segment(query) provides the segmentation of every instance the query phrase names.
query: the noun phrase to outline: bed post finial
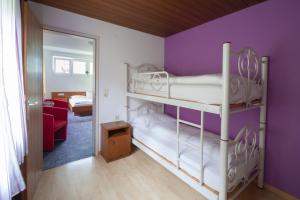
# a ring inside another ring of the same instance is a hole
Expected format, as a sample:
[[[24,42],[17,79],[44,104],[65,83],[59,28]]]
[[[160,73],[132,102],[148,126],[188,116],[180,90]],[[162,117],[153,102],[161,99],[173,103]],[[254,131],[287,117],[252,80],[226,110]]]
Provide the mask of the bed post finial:
[[[223,44],[223,55],[222,72],[223,88],[221,114],[221,127],[220,148],[220,179],[220,184],[219,199],[222,200],[227,200],[227,188],[228,154],[228,141],[229,135],[228,137],[229,125],[229,103],[230,81],[230,63],[231,43],[227,42]]]
[[[263,188],[264,184],[264,169],[265,149],[265,141],[266,127],[266,123],[267,103],[267,92],[268,72],[268,68],[269,58],[265,56],[261,58],[261,70],[262,70],[261,74],[261,78],[263,86],[262,97],[260,111],[260,122],[259,141],[259,155],[260,153],[259,160],[259,172],[257,185],[259,188]]]

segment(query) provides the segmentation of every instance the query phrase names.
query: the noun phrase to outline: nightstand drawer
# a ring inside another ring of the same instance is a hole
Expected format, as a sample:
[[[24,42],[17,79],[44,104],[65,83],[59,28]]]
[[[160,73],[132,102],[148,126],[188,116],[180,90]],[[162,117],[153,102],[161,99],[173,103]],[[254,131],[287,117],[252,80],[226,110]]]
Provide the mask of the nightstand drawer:
[[[107,160],[113,160],[117,158],[125,156],[131,153],[131,140],[130,135],[120,135],[118,136],[110,137],[108,140],[108,149],[107,147],[108,155],[110,155]]]

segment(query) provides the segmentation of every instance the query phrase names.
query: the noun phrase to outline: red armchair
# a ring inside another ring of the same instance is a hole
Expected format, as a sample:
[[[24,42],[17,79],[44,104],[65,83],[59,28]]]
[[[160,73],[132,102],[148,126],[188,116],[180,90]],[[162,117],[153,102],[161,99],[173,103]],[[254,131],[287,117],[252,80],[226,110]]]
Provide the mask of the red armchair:
[[[68,108],[68,102],[62,100],[50,99],[45,99],[44,102],[52,102],[55,104],[52,106],[56,107],[69,109]]]
[[[43,147],[44,151],[52,151],[54,148],[54,141],[59,139],[64,140],[66,140],[67,136],[68,113],[68,110],[65,108],[52,107],[44,106],[43,109]]]

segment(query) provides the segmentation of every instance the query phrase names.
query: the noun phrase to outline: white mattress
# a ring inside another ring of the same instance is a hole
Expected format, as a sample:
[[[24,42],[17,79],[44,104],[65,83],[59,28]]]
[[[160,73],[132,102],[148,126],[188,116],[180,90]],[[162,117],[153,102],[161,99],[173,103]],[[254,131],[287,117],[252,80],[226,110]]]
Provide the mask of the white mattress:
[[[179,99],[190,101],[194,101],[209,104],[222,104],[222,74],[207,74],[209,75],[191,76],[184,76],[178,77],[172,76],[169,78],[170,90],[170,98]],[[163,77],[159,83],[154,81],[145,82],[140,78],[135,78],[135,84],[131,83],[130,86],[130,91],[142,94],[157,96],[161,96],[166,97],[167,91],[167,79]],[[243,84],[243,80],[240,76],[232,75],[231,78],[231,82],[230,103],[233,104],[246,102],[246,97],[245,93],[246,89],[246,84]],[[251,86],[249,89],[249,97],[250,101],[262,98],[261,97],[261,86],[254,81],[251,81]]]
[[[176,149],[177,145],[176,136],[176,120],[168,116],[161,114],[152,114],[151,120],[139,119],[132,122],[133,128],[133,137],[164,157],[176,165],[177,162],[177,153]],[[204,155],[203,159],[204,163],[204,183],[215,190],[219,191],[220,187],[219,168],[220,164],[219,141],[219,137],[212,133],[205,131],[204,138]],[[200,156],[200,151],[193,148],[186,144],[180,144],[180,167],[185,171],[198,179],[200,175],[200,168],[199,164]],[[245,162],[245,156],[240,156],[237,163],[237,160],[232,159],[234,154],[234,145],[229,145],[228,168],[235,166],[237,166],[237,172],[236,174],[237,180],[227,183],[229,188],[238,184],[240,179],[243,175],[246,168],[241,164]],[[180,139],[199,147],[200,139],[200,134],[198,129],[182,124],[180,126]],[[258,151],[256,150],[250,160],[248,172],[252,172],[258,161]]]
[[[90,98],[86,96],[81,96],[77,95],[75,96],[71,96],[69,100],[69,104],[70,103],[72,107],[77,106],[92,105],[92,98]]]

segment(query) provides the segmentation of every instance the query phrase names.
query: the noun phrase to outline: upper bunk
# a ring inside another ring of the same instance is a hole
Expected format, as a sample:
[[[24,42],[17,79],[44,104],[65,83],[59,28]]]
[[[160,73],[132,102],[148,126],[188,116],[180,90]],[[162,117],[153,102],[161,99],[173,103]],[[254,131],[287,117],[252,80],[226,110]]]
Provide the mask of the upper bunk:
[[[223,107],[228,107],[230,113],[235,113],[265,107],[266,92],[267,86],[267,73],[268,57],[259,58],[256,53],[252,48],[244,48],[237,52],[230,51],[230,43],[224,43],[223,48],[223,58],[222,73],[216,74],[209,74],[190,76],[175,76],[167,72],[162,68],[149,64],[145,64],[135,67],[126,63],[127,69],[127,85],[126,96],[133,98],[186,108],[216,114],[221,114]],[[236,64],[230,63],[234,60],[237,60]],[[236,69],[229,69],[235,67],[236,65]]]

